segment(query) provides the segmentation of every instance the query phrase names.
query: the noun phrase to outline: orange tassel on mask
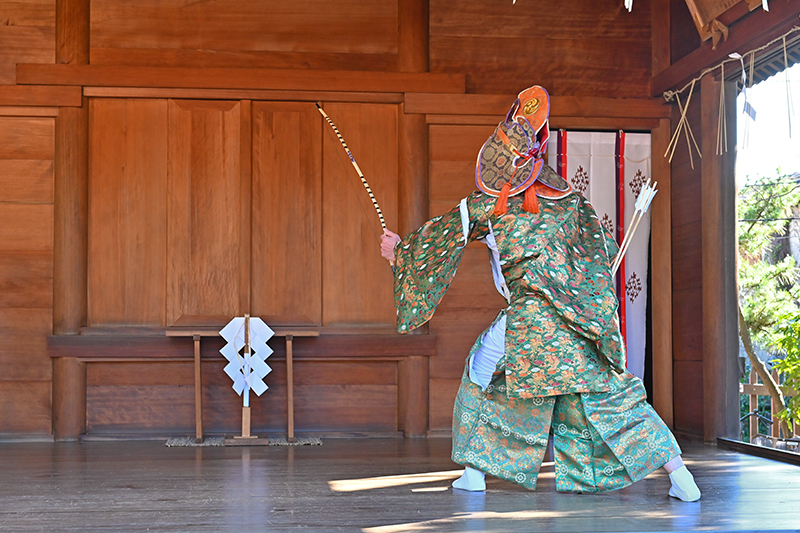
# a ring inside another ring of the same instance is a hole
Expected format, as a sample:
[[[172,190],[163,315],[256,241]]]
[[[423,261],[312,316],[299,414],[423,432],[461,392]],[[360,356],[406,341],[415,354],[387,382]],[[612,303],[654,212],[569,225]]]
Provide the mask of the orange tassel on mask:
[[[493,215],[498,216],[507,214],[507,206],[509,195],[511,189],[511,185],[507,182],[502,188],[499,194],[495,207],[493,211]]]
[[[525,190],[524,196],[523,209],[527,212],[537,214],[540,212],[537,198],[535,192],[535,187],[536,186],[532,185]]]

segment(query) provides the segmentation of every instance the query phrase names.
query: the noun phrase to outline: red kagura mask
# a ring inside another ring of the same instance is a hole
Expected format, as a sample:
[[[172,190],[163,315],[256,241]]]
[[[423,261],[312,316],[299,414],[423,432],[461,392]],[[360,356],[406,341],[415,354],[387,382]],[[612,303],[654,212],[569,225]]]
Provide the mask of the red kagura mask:
[[[491,196],[498,197],[498,203],[494,213],[501,214],[506,212],[507,198],[527,191],[523,208],[530,212],[538,212],[537,196],[554,199],[561,198],[572,192],[569,184],[546,166],[543,159],[549,138],[549,95],[545,89],[539,86],[533,86],[521,92],[509,111],[504,121],[500,123],[480,150],[476,165],[476,184],[481,191]]]

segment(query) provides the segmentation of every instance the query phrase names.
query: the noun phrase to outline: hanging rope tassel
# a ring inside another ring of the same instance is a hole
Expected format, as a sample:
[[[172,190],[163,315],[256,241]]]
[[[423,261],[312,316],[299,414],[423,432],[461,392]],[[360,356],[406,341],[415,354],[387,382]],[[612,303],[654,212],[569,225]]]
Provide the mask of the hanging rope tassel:
[[[532,185],[525,190],[523,208],[527,212],[536,214],[540,213],[538,201],[535,192],[535,187]]]
[[[493,215],[498,216],[507,214],[507,207],[509,195],[511,189],[511,185],[508,181],[502,188],[498,197],[495,207],[493,211]]]

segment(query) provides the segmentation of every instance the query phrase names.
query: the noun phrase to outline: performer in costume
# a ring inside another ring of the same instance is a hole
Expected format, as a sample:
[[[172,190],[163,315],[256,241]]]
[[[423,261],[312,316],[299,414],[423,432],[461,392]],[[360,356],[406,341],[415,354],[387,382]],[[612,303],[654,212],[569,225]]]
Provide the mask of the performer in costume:
[[[549,437],[553,436],[557,491],[594,493],[623,488],[663,466],[671,476],[670,496],[693,502],[701,493],[681,460],[681,450],[670,431],[648,403],[642,382],[625,369],[625,353],[617,315],[617,304],[609,266],[618,252],[617,244],[600,223],[590,203],[577,193],[542,160],[549,136],[549,94],[538,85],[521,92],[507,116],[482,147],[476,165],[477,190],[449,212],[430,221],[403,239],[387,230],[382,237],[381,255],[395,262],[395,296],[398,330],[404,334],[429,321],[450,284],[468,243],[477,240],[487,244],[496,287],[509,303],[471,348],[454,405],[452,460],[466,467],[463,475],[452,484],[459,490],[485,490],[485,473],[534,489]]]

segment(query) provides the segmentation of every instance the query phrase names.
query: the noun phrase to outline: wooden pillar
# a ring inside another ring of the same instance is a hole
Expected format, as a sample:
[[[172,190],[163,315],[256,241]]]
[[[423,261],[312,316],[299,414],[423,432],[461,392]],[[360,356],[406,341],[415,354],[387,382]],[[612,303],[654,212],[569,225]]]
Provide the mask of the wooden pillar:
[[[398,69],[402,72],[427,72],[429,68],[429,0],[398,0]]]
[[[652,179],[658,182],[657,187],[659,191],[653,201],[651,220],[651,290],[652,326],[651,330],[652,346],[653,403],[656,410],[667,425],[672,429],[674,421],[673,390],[672,302],[671,185],[671,166],[664,154],[670,139],[671,123],[669,119],[660,120],[660,125],[651,132]]]
[[[88,212],[88,101],[84,97],[82,107],[61,107],[55,125],[53,283],[53,333],[57,335],[77,334],[86,320]],[[86,431],[86,368],[84,363],[72,358],[55,358],[53,364],[52,422],[55,441],[73,441]],[[89,64],[90,0],[55,0],[56,64]]]
[[[86,364],[76,359],[69,357],[60,357],[53,359],[53,431],[55,440],[60,442],[75,441],[86,431]]]
[[[56,58],[56,64],[89,64],[90,32],[90,0],[56,0],[55,5]]]
[[[398,232],[403,236],[421,226],[428,218],[429,195],[428,142],[428,127],[424,115],[402,113],[400,117],[399,176],[398,206],[399,218],[399,225]]]
[[[428,127],[424,115],[406,114],[401,106],[399,141],[399,185],[398,198],[399,226],[398,231],[402,236],[414,230],[424,223],[428,217],[428,158]],[[428,45],[429,11],[428,0],[398,0],[399,31],[398,54],[399,69],[404,72],[427,72],[429,67],[428,54]]]
[[[56,122],[55,136],[54,231],[53,330],[55,334],[77,334],[86,317],[87,225],[88,207],[88,105],[85,98],[83,106],[79,108],[64,107],[60,109]],[[89,64],[89,36],[90,0],[56,0],[56,62],[60,64]]]
[[[293,387],[294,383],[293,372],[293,335],[287,333],[286,338],[286,369],[287,391],[287,439],[290,443],[295,441],[294,426],[294,391]]]
[[[202,390],[202,374],[201,351],[201,335],[193,335],[194,353],[194,380],[195,402],[196,436],[196,443],[202,443],[204,438],[203,421]]]
[[[429,358],[422,356],[411,356],[399,362],[399,373],[398,396],[400,424],[406,438],[418,438],[427,436],[429,417]]]
[[[88,105],[85,98],[83,107],[62,107],[56,120],[55,137],[54,230],[53,333],[58,335],[69,334],[78,334],[86,319],[88,224]]]
[[[651,13],[651,75],[654,77],[670,67],[671,62],[670,21],[670,0],[653,0],[650,5]],[[666,151],[666,144],[664,148]]]
[[[727,120],[727,152],[716,155],[720,90],[722,82],[709,75],[701,80],[701,149],[703,154],[701,171],[702,219],[703,362],[704,441],[715,444],[717,437],[739,438],[738,420],[739,400],[738,385],[738,332],[736,280],[736,221],[735,202],[736,188],[734,172],[736,136],[735,107],[736,88],[734,83],[725,83],[726,98],[725,109]]]
[[[425,115],[415,114],[405,114],[404,105],[400,107],[399,136],[398,233],[403,236],[418,228],[428,219],[429,203],[429,142],[428,127]],[[398,0],[398,70],[402,72],[429,72],[429,0]],[[429,403],[428,358],[411,357],[399,364],[400,375],[399,424],[406,437],[423,437],[427,435],[429,413],[428,408]],[[413,331],[417,334],[429,334],[428,323]]]

